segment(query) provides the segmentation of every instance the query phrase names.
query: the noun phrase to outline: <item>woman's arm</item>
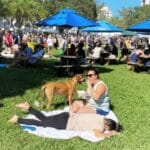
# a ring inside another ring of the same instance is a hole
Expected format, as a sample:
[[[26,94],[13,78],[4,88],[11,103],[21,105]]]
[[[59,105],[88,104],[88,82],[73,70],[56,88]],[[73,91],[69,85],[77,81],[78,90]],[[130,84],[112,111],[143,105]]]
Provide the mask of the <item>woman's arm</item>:
[[[99,137],[103,138],[110,137],[118,134],[118,132],[114,130],[110,131],[107,133],[101,132],[100,130],[96,129],[92,130],[94,131],[96,137],[101,138]]]
[[[100,84],[95,91],[89,82],[87,82],[88,87],[87,92],[88,90],[91,94],[91,97],[95,100],[99,100],[100,97],[103,96],[106,90],[106,86],[104,84]]]

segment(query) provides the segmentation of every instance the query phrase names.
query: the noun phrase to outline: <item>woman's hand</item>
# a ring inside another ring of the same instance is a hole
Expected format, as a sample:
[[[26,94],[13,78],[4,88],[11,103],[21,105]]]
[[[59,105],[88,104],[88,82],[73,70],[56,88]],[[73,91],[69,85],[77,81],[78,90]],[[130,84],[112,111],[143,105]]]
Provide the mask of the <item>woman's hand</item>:
[[[87,92],[91,93],[92,87],[90,81],[87,80]]]
[[[94,129],[93,130],[94,132],[96,137],[101,137],[102,134],[101,134],[100,130]]]
[[[118,133],[120,132],[114,131],[116,130],[108,131],[108,133],[101,132],[100,130],[96,129],[92,130],[94,131],[96,137],[102,137],[100,138],[110,137],[116,135],[120,134]]]
[[[95,89],[97,90],[94,90],[90,82],[88,80],[87,83],[87,92],[90,93],[91,97],[95,100],[99,100],[102,95],[104,95],[104,94],[106,90],[106,86],[102,84],[98,85],[99,86]]]
[[[87,80],[87,87],[90,88],[91,88],[91,84],[90,81]]]
[[[116,135],[120,134],[120,133],[114,130],[110,131],[109,130],[110,136],[112,136]]]
[[[99,138],[105,138],[106,136],[104,135],[106,134],[101,131],[97,129],[93,129],[94,132],[96,137]]]

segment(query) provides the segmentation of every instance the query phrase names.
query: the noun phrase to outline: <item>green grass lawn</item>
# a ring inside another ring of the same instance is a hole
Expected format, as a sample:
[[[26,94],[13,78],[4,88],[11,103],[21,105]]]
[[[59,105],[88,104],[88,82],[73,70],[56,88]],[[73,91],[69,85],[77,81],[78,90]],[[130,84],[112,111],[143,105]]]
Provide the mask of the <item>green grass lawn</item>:
[[[119,135],[114,137],[109,138],[103,141],[96,143],[91,143],[88,141],[79,138],[75,138],[68,140],[61,140],[46,138],[39,137],[28,133],[21,130],[19,126],[8,123],[7,121],[12,115],[16,114],[22,116],[26,115],[22,111],[14,107],[15,104],[23,102],[26,100],[34,107],[34,101],[37,100],[37,96],[40,90],[41,85],[47,81],[62,81],[67,79],[67,77],[58,77],[52,67],[54,62],[50,61],[51,60],[42,62],[40,66],[36,68],[30,68],[18,67],[10,69],[1,69],[0,72],[0,139],[0,150],[46,150],[50,149],[65,150],[77,150],[79,149],[88,150],[149,150],[150,148],[150,112],[149,114],[150,106],[150,75],[145,73],[135,73],[127,70],[125,65],[99,66],[100,74],[102,80],[107,84],[109,88],[109,92],[111,100],[111,106],[114,112],[115,112],[124,128],[123,132]],[[61,96],[56,96],[53,102],[52,109],[60,109],[64,107],[64,100]],[[86,83],[77,86],[78,89],[86,89]]]

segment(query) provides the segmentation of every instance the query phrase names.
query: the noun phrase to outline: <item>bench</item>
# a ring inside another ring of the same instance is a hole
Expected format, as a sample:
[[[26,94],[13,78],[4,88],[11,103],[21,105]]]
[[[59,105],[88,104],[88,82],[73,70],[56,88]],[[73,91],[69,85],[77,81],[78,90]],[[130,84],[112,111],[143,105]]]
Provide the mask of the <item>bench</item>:
[[[144,66],[147,70],[148,73],[150,73],[150,65],[144,65]]]
[[[133,62],[127,62],[128,68],[127,66],[128,70],[136,71],[137,73],[140,69],[141,65],[139,63]]]
[[[100,62],[100,58],[88,57],[86,57],[86,60],[89,61],[90,64],[95,64],[99,62]]]
[[[54,67],[55,69],[68,68],[73,68],[77,67],[82,68],[87,68],[91,66],[92,65],[87,64],[83,64],[81,65],[76,65],[78,66],[72,65],[55,65]]]
[[[55,69],[57,70],[57,74],[59,75],[63,74],[72,75],[78,73],[84,72],[86,68],[90,67],[92,65],[86,64],[82,64],[84,65],[55,65],[54,68]]]
[[[117,60],[116,58],[110,58],[108,57],[103,59],[107,62],[104,64],[110,65],[111,64],[115,64]]]
[[[150,65],[144,65],[145,67],[150,68]]]
[[[6,58],[0,55],[0,63],[5,63],[6,62]]]
[[[59,64],[61,65],[56,65],[55,64],[54,69],[56,69],[58,75],[63,75],[61,74],[69,75],[69,76],[73,74],[74,74],[74,68],[73,70],[74,66],[75,65],[63,65]]]
[[[74,66],[72,65],[56,65],[53,67],[57,69],[64,68],[72,68]]]
[[[76,71],[75,69],[76,73],[82,73],[90,67],[91,67],[91,64],[80,64],[82,65],[77,65],[76,67]]]
[[[133,71],[138,72],[142,70],[146,70],[149,74],[150,72],[150,65],[146,65],[139,63],[131,62],[126,63],[128,64],[128,69]]]
[[[78,66],[82,68],[87,68],[91,66],[90,64],[82,64]]]

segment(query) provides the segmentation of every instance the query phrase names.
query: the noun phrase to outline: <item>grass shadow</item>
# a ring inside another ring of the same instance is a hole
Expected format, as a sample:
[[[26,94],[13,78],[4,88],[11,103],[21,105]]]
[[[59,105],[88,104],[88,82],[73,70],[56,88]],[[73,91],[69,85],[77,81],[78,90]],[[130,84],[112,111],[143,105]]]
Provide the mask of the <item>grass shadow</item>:
[[[39,87],[39,90],[42,84],[48,81],[54,81],[60,79],[60,77],[57,77],[53,69],[53,65],[55,62],[55,60],[43,60],[39,65],[34,68],[35,67],[26,67],[28,68],[22,67],[17,67],[9,69],[1,69],[0,72],[1,83],[0,90],[0,98],[1,100],[4,98],[15,96],[19,96],[24,94],[26,90],[35,88]]]
[[[115,106],[114,105],[110,103],[110,110],[112,110],[112,112],[115,108]]]
[[[0,103],[0,108],[5,106],[4,105],[4,104]]]
[[[100,66],[97,65],[92,67],[95,68],[100,72],[98,73],[108,73],[113,71],[113,69],[109,68],[106,66],[102,66],[98,65]]]
[[[53,105],[55,109],[59,109],[65,107],[63,106],[68,106],[66,101],[62,101],[64,102],[55,103],[51,104]]]

